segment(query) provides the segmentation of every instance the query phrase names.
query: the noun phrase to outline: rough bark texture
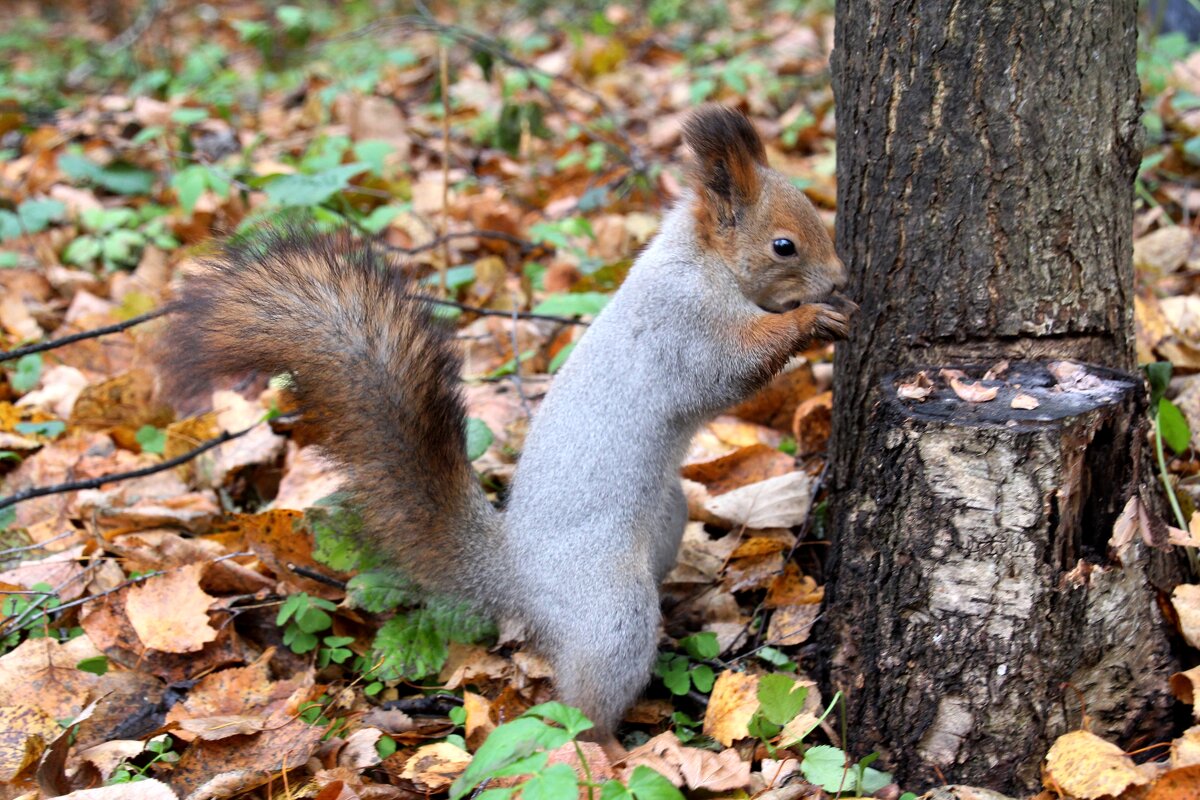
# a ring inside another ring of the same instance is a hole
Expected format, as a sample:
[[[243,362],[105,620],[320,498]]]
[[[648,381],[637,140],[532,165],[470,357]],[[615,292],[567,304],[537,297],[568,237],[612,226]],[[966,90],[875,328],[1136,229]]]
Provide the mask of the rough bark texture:
[[[834,532],[823,639],[835,687],[848,691],[852,748],[881,749],[912,788],[945,779],[1009,789],[1032,788],[1049,740],[1081,720],[1073,691],[1057,685],[1067,679],[1087,695],[1088,713],[1105,718],[1098,731],[1126,737],[1165,719],[1165,676],[1171,662],[1146,573],[1158,557],[1136,547],[1119,563],[1107,547],[1114,511],[1134,490],[1136,391],[1112,403],[1030,427],[915,416],[893,402],[895,389],[883,375],[921,364],[988,364],[1000,359],[1076,359],[1122,370],[1133,369],[1131,231],[1132,183],[1139,158],[1134,0],[1081,0],[1015,3],[1004,0],[839,0],[833,69],[838,115],[838,244],[860,312],[852,339],[837,346],[833,443]]]

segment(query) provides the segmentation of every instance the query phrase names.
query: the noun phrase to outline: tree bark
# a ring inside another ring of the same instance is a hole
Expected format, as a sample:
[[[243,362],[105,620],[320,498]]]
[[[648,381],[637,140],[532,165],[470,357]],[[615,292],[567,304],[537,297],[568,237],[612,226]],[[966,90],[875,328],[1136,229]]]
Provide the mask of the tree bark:
[[[901,780],[972,782],[1003,790],[1031,789],[1049,742],[1081,721],[1068,681],[1082,683],[1089,716],[1102,709],[1098,733],[1128,738],[1167,719],[1166,673],[1173,667],[1149,575],[1168,572],[1170,557],[1140,546],[1116,556],[1108,540],[1117,514],[1136,488],[1140,382],[1117,401],[1072,415],[1046,415],[1036,432],[999,418],[984,425],[953,414],[937,422],[895,405],[896,381],[924,366],[988,365],[1003,358],[1042,363],[1069,358],[1127,372],[1134,367],[1131,257],[1133,181],[1140,158],[1135,0],[1072,0],[1053,3],[998,0],[838,0],[833,72],[838,124],[838,250],[851,275],[848,294],[861,304],[852,339],[837,346],[832,446],[833,526],[823,637],[832,687],[846,691],[852,748],[881,750]],[[1116,651],[1115,629],[1133,645]]]

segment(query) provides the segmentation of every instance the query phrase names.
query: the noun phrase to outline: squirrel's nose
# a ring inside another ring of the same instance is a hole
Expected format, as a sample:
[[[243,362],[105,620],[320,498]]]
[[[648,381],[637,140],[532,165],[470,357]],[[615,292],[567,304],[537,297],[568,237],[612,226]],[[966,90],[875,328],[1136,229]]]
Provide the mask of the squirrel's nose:
[[[833,290],[840,290],[844,289],[847,283],[847,272],[843,263],[837,256],[834,256],[832,261],[827,265],[827,273],[833,285]]]

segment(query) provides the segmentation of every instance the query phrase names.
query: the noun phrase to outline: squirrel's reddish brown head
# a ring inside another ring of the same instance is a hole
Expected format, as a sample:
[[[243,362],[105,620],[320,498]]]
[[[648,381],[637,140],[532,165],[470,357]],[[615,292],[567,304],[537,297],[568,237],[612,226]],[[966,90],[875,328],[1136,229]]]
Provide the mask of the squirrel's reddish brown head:
[[[695,194],[694,209],[700,243],[708,250],[717,253],[733,273],[743,294],[762,309],[778,312],[823,299],[845,284],[845,271],[824,226],[808,198],[787,177],[768,166],[763,142],[749,120],[736,110],[709,103],[690,114],[683,125],[683,138],[695,157],[690,169],[690,184]]]

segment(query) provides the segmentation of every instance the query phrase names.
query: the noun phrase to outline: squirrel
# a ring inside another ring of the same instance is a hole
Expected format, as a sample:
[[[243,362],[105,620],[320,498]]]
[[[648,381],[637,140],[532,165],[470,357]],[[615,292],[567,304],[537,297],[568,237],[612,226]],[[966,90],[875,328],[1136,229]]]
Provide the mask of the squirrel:
[[[768,165],[763,142],[745,115],[722,106],[705,104],[687,116],[681,134],[693,155],[685,191],[556,377],[530,428],[503,513],[489,503],[466,457],[464,403],[458,387],[461,358],[448,327],[432,318],[431,306],[378,248],[343,235],[271,230],[249,242],[227,245],[183,285],[160,344],[163,383],[169,397],[194,397],[218,379],[252,372],[287,373],[306,430],[347,473],[348,489],[363,509],[365,538],[426,589],[462,597],[495,617],[518,620],[552,664],[557,698],[580,709],[596,724],[589,738],[611,743],[616,726],[647,683],[656,657],[660,618],[658,584],[674,564],[688,514],[678,470],[691,440],[703,423],[767,383],[797,351],[846,336],[854,304],[839,295],[846,272],[815,209],[800,189]]]

